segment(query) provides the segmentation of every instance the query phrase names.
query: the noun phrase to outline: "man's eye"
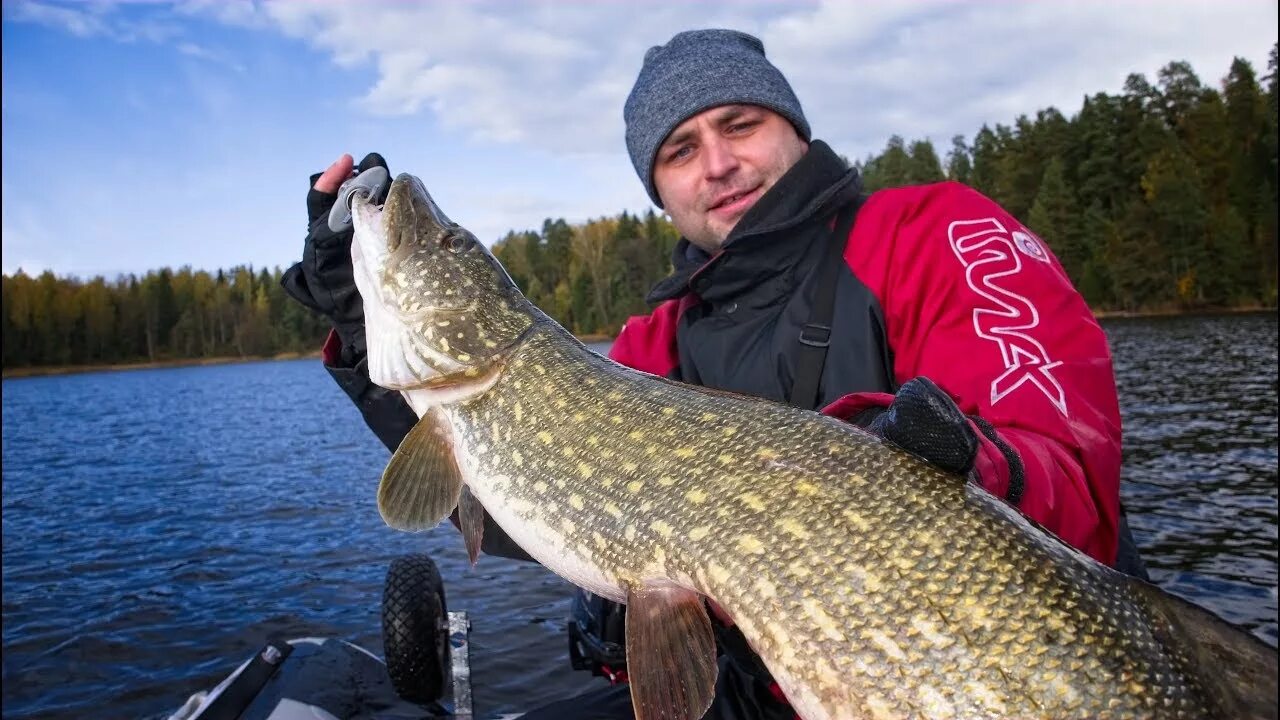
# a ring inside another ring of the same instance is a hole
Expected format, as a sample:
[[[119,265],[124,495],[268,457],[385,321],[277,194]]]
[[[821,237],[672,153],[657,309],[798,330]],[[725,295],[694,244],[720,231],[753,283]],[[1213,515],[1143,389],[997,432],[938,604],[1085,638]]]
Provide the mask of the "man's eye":
[[[692,146],[686,145],[678,148],[671,152],[668,157],[669,160],[679,160],[688,156],[692,151]]]

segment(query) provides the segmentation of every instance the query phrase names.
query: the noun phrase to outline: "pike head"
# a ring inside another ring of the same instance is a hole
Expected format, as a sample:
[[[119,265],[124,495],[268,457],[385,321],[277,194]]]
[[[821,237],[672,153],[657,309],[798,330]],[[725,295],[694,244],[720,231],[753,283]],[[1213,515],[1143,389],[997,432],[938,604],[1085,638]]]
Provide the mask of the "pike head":
[[[352,252],[355,282],[364,302],[369,375],[373,382],[388,389],[448,392],[450,388],[464,388],[492,375],[496,364],[534,322],[538,311],[526,300],[493,255],[472,233],[447,218],[417,177],[403,173],[396,178],[382,207],[356,196],[353,203],[354,238]]]

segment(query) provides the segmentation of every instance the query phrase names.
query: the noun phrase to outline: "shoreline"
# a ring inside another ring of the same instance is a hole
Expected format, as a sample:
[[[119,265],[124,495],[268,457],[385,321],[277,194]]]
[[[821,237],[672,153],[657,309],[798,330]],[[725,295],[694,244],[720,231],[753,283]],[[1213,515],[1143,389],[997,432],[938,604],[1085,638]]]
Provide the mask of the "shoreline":
[[[150,362],[97,365],[42,366],[3,369],[2,379],[63,375],[98,372],[110,372],[209,365],[215,365],[311,358],[320,359],[320,350],[308,353],[287,352],[269,356],[233,356],[181,359]],[[1099,320],[1112,319],[1152,318],[1221,314],[1239,314],[1277,312],[1277,307],[1247,307],[1243,308],[1211,309],[1192,311],[1173,310],[1155,311],[1094,311],[1094,317]],[[612,341],[615,337],[605,334],[585,334],[575,336],[585,344],[589,344]]]
[[[321,355],[319,351],[309,353],[287,352],[269,356],[229,356],[202,358],[190,358],[147,362],[112,364],[51,366],[39,366],[4,369],[2,375],[3,379],[100,372],[118,372],[149,369],[161,369],[194,366],[217,365],[310,358],[320,359]]]
[[[1194,310],[1181,310],[1177,309],[1140,311],[1106,310],[1093,312],[1095,319],[1138,318],[1151,318],[1210,315],[1247,314],[1258,313],[1277,312],[1277,306],[1253,306],[1251,307],[1223,308],[1209,308]]]

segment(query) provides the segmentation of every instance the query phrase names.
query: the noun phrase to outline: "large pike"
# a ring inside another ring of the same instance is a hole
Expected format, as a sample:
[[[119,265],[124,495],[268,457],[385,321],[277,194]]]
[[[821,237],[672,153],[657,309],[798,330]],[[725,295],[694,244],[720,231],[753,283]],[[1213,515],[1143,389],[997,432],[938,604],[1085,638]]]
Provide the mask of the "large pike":
[[[463,534],[474,561],[486,512],[533,557],[561,576],[595,593],[627,603],[626,631],[633,702],[639,718],[698,718],[711,702],[716,670],[714,645],[704,598],[713,600],[734,619],[803,718],[994,717],[1148,718],[1276,717],[1276,650],[1188,602],[1100,565],[1034,526],[1002,501],[839,420],[772,402],[682,384],[627,369],[590,351],[523,297],[495,258],[473,235],[446,217],[417,178],[401,174],[382,207],[356,199],[353,261],[366,312],[370,378],[379,385],[401,391],[420,418],[388,464],[379,489],[379,509],[390,526],[411,530],[429,529],[458,507]]]

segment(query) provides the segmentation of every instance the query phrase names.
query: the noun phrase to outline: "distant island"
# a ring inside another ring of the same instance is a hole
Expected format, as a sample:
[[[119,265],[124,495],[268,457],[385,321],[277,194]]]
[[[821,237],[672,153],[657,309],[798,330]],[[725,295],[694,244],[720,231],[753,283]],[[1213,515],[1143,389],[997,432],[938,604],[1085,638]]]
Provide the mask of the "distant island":
[[[968,184],[998,202],[1045,241],[1098,316],[1276,307],[1277,301],[1277,47],[1272,46],[1266,75],[1259,79],[1250,63],[1237,57],[1217,85],[1205,85],[1187,62],[1170,62],[1159,71],[1154,85],[1139,73],[1127,77],[1122,94],[1093,93],[1070,118],[1052,107],[977,131],[971,142],[957,135],[943,163],[929,139],[908,142],[894,135],[881,153],[850,163],[861,171],[866,191],[949,179]],[[48,271],[33,277],[21,271],[3,277],[3,367],[5,377],[75,369],[218,362],[315,354],[328,331],[327,322],[289,299],[280,287],[281,270],[241,266],[211,272],[184,266],[111,279],[60,277]],[[678,233],[668,220],[651,210],[640,217],[625,212],[575,225],[549,217],[539,230],[512,231],[492,245],[495,254],[531,301],[579,336],[614,337],[628,316],[649,311],[643,299],[653,283],[667,274]]]

